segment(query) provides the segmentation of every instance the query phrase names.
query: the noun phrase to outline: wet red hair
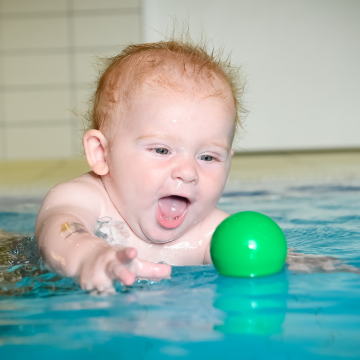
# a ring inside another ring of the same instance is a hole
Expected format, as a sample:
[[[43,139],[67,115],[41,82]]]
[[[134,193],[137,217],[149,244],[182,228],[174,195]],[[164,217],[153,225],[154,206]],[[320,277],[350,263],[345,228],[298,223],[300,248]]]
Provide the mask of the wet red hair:
[[[187,77],[193,84],[198,84],[204,89],[204,84],[209,85],[205,96],[225,97],[226,87],[230,90],[236,111],[236,116],[234,120],[234,133],[241,126],[243,118],[246,112],[243,103],[243,96],[245,85],[240,72],[240,68],[232,65],[229,56],[222,60],[222,51],[207,51],[207,44],[203,41],[196,44],[187,34],[178,40],[174,38],[160,42],[129,45],[116,56],[101,59],[105,70],[99,73],[96,90],[90,101],[90,106],[86,117],[88,122],[88,129],[97,129],[107,134],[110,128],[109,109],[119,104],[124,107],[130,106],[135,93],[143,88],[144,83],[150,79],[155,85],[180,90],[179,78]],[[216,79],[221,79],[221,87]]]

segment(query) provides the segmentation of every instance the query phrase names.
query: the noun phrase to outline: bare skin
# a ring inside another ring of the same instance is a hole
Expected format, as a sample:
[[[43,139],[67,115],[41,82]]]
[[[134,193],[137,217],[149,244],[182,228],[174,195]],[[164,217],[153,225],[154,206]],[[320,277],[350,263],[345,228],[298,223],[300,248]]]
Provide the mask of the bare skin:
[[[49,267],[66,276],[77,278],[84,290],[109,293],[114,291],[114,280],[130,285],[138,278],[162,279],[171,276],[171,265],[211,264],[209,249],[211,237],[218,224],[229,215],[215,207],[223,191],[230,168],[232,151],[231,147],[235,110],[230,90],[224,84],[225,98],[202,97],[200,93],[180,93],[156,88],[145,92],[122,117],[120,122],[118,109],[113,109],[111,115],[114,127],[112,136],[105,137],[99,130],[89,130],[84,137],[84,144],[87,160],[93,171],[69,182],[57,186],[48,193],[40,210],[36,224],[35,235],[44,258]],[[93,234],[97,219],[103,217],[125,222],[129,233],[126,246],[119,245],[111,246],[104,240],[97,237]]]

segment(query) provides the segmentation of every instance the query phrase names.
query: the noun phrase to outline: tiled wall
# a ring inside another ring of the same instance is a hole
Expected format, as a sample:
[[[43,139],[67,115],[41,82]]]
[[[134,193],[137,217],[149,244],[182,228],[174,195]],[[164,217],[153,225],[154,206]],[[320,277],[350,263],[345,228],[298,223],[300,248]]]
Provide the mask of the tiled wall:
[[[94,55],[111,55],[119,52],[123,46],[133,42],[141,42],[140,0],[0,0],[0,160],[55,158],[66,158],[78,155],[81,148],[81,138],[79,130],[80,122],[70,111],[75,109],[82,110],[94,79],[95,71],[92,66]]]

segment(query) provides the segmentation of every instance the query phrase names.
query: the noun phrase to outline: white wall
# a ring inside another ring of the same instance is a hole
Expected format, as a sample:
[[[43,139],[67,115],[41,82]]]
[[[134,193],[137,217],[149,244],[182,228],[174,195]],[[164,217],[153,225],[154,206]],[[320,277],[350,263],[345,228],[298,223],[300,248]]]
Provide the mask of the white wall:
[[[76,130],[81,126],[78,120],[70,111],[75,109],[83,109],[95,74],[92,63],[94,55],[107,55],[119,53],[124,45],[141,41],[140,1],[134,0],[0,0],[0,160],[59,158],[74,157],[80,153],[81,145],[81,132]]]
[[[143,40],[148,41],[157,41],[164,38],[154,30],[164,33],[171,31],[174,16],[180,22],[184,20],[189,21],[191,32],[195,38],[200,34],[202,25],[208,37],[212,38],[215,44],[224,44],[226,49],[233,52],[233,58],[236,63],[241,64],[248,75],[249,91],[247,96],[248,106],[251,111],[245,126],[246,132],[238,143],[238,148],[249,151],[268,150],[336,148],[360,147],[360,1],[355,0],[162,0],[143,0]]]

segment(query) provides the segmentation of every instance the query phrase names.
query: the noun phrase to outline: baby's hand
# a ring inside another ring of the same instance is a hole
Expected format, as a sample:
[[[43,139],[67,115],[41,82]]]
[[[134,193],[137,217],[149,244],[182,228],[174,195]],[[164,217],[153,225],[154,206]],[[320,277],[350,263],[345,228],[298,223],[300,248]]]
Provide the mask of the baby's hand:
[[[113,284],[114,280],[118,280],[127,285],[132,285],[137,278],[144,278],[157,280],[171,276],[171,266],[166,264],[159,264],[137,258],[137,249],[129,247],[110,247],[106,246],[99,249],[86,258],[80,268],[78,276],[78,280],[81,286],[85,290],[97,293],[116,293]]]

